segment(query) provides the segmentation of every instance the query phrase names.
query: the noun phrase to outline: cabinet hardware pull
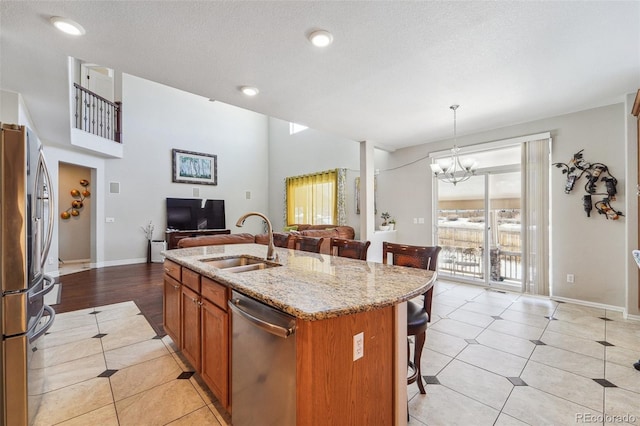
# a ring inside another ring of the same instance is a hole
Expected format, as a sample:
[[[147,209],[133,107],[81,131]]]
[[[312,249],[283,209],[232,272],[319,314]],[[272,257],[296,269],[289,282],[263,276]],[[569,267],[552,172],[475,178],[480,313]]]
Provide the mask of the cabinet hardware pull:
[[[171,271],[169,268],[164,268],[164,271],[168,273]]]
[[[173,288],[176,290],[178,290],[180,287],[181,286],[173,285]]]

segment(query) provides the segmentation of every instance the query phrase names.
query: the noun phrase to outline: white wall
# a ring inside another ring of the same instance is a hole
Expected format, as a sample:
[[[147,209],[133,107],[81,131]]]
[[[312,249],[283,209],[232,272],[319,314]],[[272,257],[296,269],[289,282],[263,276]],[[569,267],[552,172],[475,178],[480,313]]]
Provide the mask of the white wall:
[[[312,129],[308,129],[292,135],[289,134],[289,122],[273,118],[269,118],[269,216],[275,230],[281,230],[284,225],[285,178],[289,176],[295,176],[339,168],[347,168],[346,193],[347,224],[354,227],[357,239],[359,235],[359,216],[355,212],[355,177],[359,176],[359,143],[334,135]]]
[[[4,90],[0,90],[0,122],[10,124],[17,124],[26,126],[30,129],[37,135],[37,131],[31,118],[23,98],[19,93]]]
[[[205,98],[129,75],[124,74],[122,80],[124,158],[106,160],[105,180],[99,184],[105,191],[105,216],[114,218],[115,222],[105,224],[105,261],[107,265],[133,261],[146,261],[146,237],[140,228],[152,221],[155,226],[154,239],[163,239],[166,225],[165,202],[166,197],[192,198],[193,188],[199,188],[199,198],[224,199],[226,210],[226,226],[234,232],[260,233],[262,228],[260,220],[248,220],[242,229],[234,227],[237,218],[247,211],[267,211],[269,182],[267,118],[263,115],[218,102],[210,102]],[[171,152],[173,148],[217,155],[218,171],[218,186],[172,183],[172,159]],[[120,194],[108,194],[109,182],[120,182]],[[251,191],[251,199],[245,199],[245,191]]]
[[[564,175],[554,167],[551,176],[552,267],[551,282],[554,296],[620,307],[626,304],[625,272],[630,260],[623,243],[627,232],[627,218],[616,221],[608,220],[594,211],[588,219],[582,209],[583,182],[579,183],[571,194],[564,194]],[[629,113],[622,103],[466,136],[458,137],[458,144],[462,146],[550,131],[553,139],[552,162],[567,162],[575,152],[584,149],[585,161],[605,163],[618,180],[618,198],[613,205],[619,209],[625,209],[625,173],[627,166],[625,131],[625,115]],[[379,205],[394,215],[398,216],[398,241],[410,244],[429,244],[432,240],[432,206],[431,179],[427,159],[390,171],[381,171],[378,177],[379,187]],[[406,164],[426,156],[431,152],[449,148],[452,140],[417,146],[377,156],[377,168],[386,169]],[[413,225],[412,217],[426,217],[425,225]],[[565,282],[567,273],[575,274],[575,284]]]
[[[19,124],[19,110],[18,112],[19,97],[20,95],[16,93],[3,90],[0,90],[0,122],[4,123],[13,124]]]

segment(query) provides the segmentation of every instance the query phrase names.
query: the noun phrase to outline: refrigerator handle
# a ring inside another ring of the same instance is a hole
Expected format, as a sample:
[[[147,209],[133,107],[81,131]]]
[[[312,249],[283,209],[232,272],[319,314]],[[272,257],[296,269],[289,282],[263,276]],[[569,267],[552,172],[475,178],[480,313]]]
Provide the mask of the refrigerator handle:
[[[52,291],[55,285],[55,282],[53,278],[47,275],[43,275],[43,280],[45,283],[40,291],[37,292],[29,295],[29,302],[31,302],[36,299],[45,295]]]
[[[41,202],[48,200],[49,204],[48,209],[48,217],[47,228],[44,243],[43,241],[40,263],[42,269],[44,269],[52,240],[53,232],[55,210],[52,183],[50,174],[48,170],[42,149],[40,149],[38,164],[38,177],[36,180],[38,187],[36,188],[37,192],[39,198],[42,198]],[[43,191],[44,185],[46,185],[47,191],[45,194]]]
[[[50,329],[54,322],[55,317],[55,313],[54,309],[47,305],[43,305],[43,309],[49,313],[49,319],[42,328],[32,335],[28,336],[29,340],[29,343],[32,343],[47,332]]]

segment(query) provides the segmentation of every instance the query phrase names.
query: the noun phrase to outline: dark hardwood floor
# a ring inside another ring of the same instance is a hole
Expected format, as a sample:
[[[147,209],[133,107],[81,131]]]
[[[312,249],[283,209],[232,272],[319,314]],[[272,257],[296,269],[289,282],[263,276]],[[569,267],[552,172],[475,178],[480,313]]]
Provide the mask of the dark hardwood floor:
[[[61,302],[53,307],[57,313],[61,313],[133,300],[159,336],[165,335],[162,323],[163,275],[163,265],[159,263],[129,265],[99,268],[89,270],[61,276],[55,280],[61,284]]]

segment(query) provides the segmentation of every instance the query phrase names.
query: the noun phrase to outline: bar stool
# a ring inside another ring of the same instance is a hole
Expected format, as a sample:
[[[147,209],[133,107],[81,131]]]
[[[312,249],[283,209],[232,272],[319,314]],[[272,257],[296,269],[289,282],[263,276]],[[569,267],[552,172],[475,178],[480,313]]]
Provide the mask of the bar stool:
[[[424,344],[426,340],[427,323],[430,322],[433,291],[432,285],[427,292],[422,295],[423,301],[422,306],[410,301],[407,302],[407,336],[415,336],[415,343],[413,360],[410,359],[409,350],[408,353],[408,368],[412,368],[412,374],[409,375],[407,382],[409,384],[417,382],[421,394],[426,394],[423,383],[421,372],[421,357]],[[424,269],[435,271],[437,267],[437,260],[441,247],[439,246],[413,246],[383,242],[383,263],[387,265],[387,255],[391,252],[393,265],[411,267]]]
[[[320,253],[321,245],[325,238],[318,238],[305,236],[295,235],[294,238],[294,247],[296,250],[300,250],[309,252]]]
[[[292,236],[291,234],[283,233],[273,233],[273,236],[274,246],[284,248],[288,248],[289,246],[289,241]]]
[[[363,242],[361,241],[347,239],[331,238],[330,248],[332,256],[334,253],[338,256],[362,260],[366,260],[367,256],[367,252],[370,245],[370,241]]]

